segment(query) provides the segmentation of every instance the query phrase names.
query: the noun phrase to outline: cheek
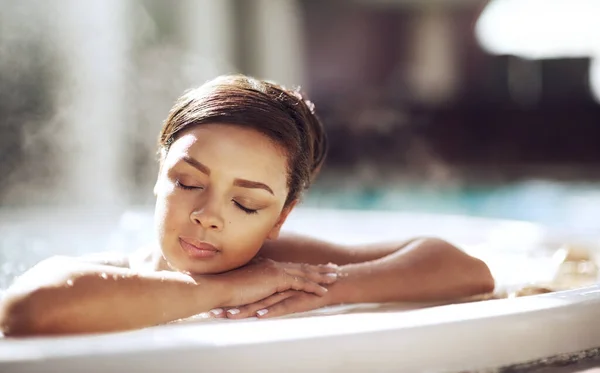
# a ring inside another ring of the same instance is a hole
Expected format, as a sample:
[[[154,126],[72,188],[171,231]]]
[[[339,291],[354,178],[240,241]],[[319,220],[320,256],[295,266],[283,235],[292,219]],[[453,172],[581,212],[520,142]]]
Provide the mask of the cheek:
[[[277,220],[278,215],[273,213],[269,214],[264,213],[264,214],[259,213],[257,216],[250,215],[238,216],[239,217],[230,216],[230,218],[225,220],[229,226],[227,230],[230,243],[237,242],[247,247],[256,246],[260,247],[273,228]]]
[[[155,225],[157,230],[160,234],[163,237],[176,230],[176,228],[186,216],[183,209],[187,204],[183,201],[174,193],[166,193],[162,193],[158,194],[155,207]]]
[[[258,253],[266,239],[272,225],[268,225],[265,221],[258,222],[258,221],[249,222],[252,218],[247,219],[242,219],[238,222],[232,220],[228,227],[226,234],[221,236],[221,242],[227,250],[229,266],[235,268],[245,265]]]
[[[155,230],[161,243],[164,238],[166,229],[167,229],[166,225],[168,221],[167,216],[167,212],[168,210],[164,199],[158,196],[156,200],[154,215],[154,220]]]

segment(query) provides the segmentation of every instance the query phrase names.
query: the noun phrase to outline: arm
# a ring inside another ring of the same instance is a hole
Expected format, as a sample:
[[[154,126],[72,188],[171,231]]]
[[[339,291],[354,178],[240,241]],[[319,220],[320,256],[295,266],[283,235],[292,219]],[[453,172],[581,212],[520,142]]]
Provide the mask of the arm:
[[[411,243],[420,238],[415,238],[399,242],[377,243],[360,245],[346,246],[332,243],[301,235],[287,233],[282,235],[277,240],[267,241],[261,249],[259,255],[276,261],[285,262],[291,262],[315,264],[321,264],[334,263],[338,265],[343,265],[366,262],[384,257],[404,248]]]
[[[330,303],[346,303],[409,301],[435,301],[455,299],[493,291],[494,287],[494,280],[486,264],[480,260],[472,257],[445,241],[432,238],[426,238],[413,241],[394,252],[378,259],[361,263],[349,264],[341,267],[342,275],[339,282],[331,286]]]
[[[182,273],[166,271],[137,272],[125,267],[97,264],[98,260],[55,257],[42,262],[21,276],[9,289],[0,306],[0,329],[8,336],[63,334],[118,331],[152,326],[195,315],[215,308],[255,302],[276,293],[292,289],[309,292],[322,296],[327,291],[317,283],[332,284],[336,278],[330,274],[336,269],[295,264],[282,264],[269,260],[257,261],[239,269],[218,275],[190,276]],[[108,260],[102,263],[125,263]]]
[[[9,289],[0,307],[0,326],[6,335],[59,334],[89,332],[102,332],[133,329],[155,325],[190,316],[218,306],[225,301],[222,290],[211,278],[195,279],[181,273],[163,271],[159,272],[137,273],[127,268],[92,263],[64,257],[55,257],[42,262],[20,277]]]
[[[494,280],[486,264],[480,260],[470,256],[447,242],[433,238],[420,238],[397,244],[387,244],[373,245],[375,253],[368,253],[369,246],[348,249],[344,255],[344,247],[325,245],[322,258],[343,260],[339,270],[339,280],[329,287],[329,293],[321,298],[295,292],[285,292],[243,307],[233,314],[228,313],[226,317],[239,318],[252,316],[273,317],[296,312],[300,312],[335,304],[348,303],[390,302],[410,301],[419,302],[451,300],[489,292],[494,289]],[[314,244],[308,247],[309,252],[316,251],[319,246]],[[370,259],[359,263],[352,259],[366,259]],[[283,257],[283,246],[281,252]]]
[[[478,294],[494,290],[494,281],[486,264],[480,260],[470,256],[444,240],[433,238],[415,238],[395,243],[380,243],[350,246],[338,245],[299,235],[288,234],[275,241],[268,241],[262,248],[260,254],[277,261],[303,262],[314,264],[334,263],[341,266],[342,279],[331,289],[330,298],[336,293],[343,293],[339,302],[375,302],[421,300],[437,300],[441,297],[447,299]]]

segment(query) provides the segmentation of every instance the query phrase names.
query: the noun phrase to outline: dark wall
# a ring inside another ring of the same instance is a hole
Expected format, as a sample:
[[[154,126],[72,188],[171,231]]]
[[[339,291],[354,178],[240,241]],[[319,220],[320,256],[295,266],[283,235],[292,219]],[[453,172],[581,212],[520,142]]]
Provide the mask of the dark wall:
[[[328,167],[352,167],[369,162],[373,167],[426,176],[432,164],[440,164],[463,178],[493,178],[500,181],[531,177],[571,179],[600,177],[600,106],[593,101],[588,84],[589,60],[584,58],[528,61],[512,56],[492,56],[481,50],[475,38],[474,25],[481,10],[480,5],[446,10],[451,20],[458,56],[457,78],[459,87],[451,98],[438,104],[425,104],[416,99],[409,84],[411,28],[421,9],[417,7],[372,7],[350,2],[327,2],[305,1],[304,8],[306,22],[307,58],[306,62],[310,91],[332,138]]]

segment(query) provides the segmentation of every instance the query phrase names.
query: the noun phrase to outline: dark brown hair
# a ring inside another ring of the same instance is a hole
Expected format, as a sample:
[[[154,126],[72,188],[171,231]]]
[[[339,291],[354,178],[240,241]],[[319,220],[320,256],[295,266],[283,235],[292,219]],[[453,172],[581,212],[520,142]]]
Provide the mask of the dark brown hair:
[[[237,125],[252,128],[267,136],[284,150],[288,160],[288,194],[285,206],[299,197],[303,190],[309,187],[316,177],[324,161],[327,149],[327,138],[322,124],[314,112],[314,105],[303,97],[299,90],[289,90],[277,84],[241,75],[219,77],[187,92],[177,100],[164,123],[159,136],[159,151],[162,157],[166,156],[170,146],[181,132],[195,125],[220,123]]]

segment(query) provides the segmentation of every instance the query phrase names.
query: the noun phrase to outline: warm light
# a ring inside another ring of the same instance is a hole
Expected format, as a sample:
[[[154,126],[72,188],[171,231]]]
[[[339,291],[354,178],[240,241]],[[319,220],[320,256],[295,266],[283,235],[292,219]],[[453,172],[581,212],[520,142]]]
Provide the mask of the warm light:
[[[476,25],[476,35],[482,47],[491,53],[516,55],[525,58],[586,57],[600,54],[600,23],[597,19],[600,15],[600,1],[596,0],[493,0],[483,11]]]
[[[600,101],[600,68],[598,60],[600,56],[600,0],[492,0],[484,10],[477,22],[475,30],[477,39],[483,48],[490,53],[502,55],[512,55],[528,59],[560,58],[571,57],[588,57],[593,58],[590,73],[590,87],[595,98]]]

